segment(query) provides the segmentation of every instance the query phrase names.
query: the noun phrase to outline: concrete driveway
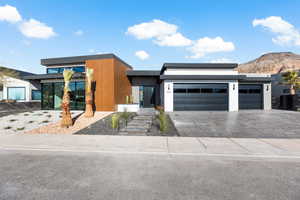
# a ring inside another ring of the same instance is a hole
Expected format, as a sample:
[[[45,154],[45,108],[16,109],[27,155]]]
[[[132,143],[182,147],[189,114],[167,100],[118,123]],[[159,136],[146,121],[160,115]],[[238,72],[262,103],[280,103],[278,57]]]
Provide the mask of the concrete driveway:
[[[172,120],[179,133],[181,136],[196,137],[226,137],[249,138],[300,138],[300,112],[276,110],[269,111],[257,110],[251,110],[247,111],[232,112],[212,111],[180,111],[169,113]]]

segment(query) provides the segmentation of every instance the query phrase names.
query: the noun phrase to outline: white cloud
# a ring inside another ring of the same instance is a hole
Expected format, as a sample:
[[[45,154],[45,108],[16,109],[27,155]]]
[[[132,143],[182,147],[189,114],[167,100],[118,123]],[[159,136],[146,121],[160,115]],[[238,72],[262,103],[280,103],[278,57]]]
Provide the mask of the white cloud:
[[[252,25],[255,27],[260,25],[276,35],[272,40],[275,43],[281,45],[293,45],[300,46],[300,34],[298,30],[291,24],[280,17],[278,16],[272,16],[262,19],[257,19],[253,20]]]
[[[176,33],[178,27],[176,25],[170,24],[160,20],[155,19],[150,22],[147,22],[135,25],[128,28],[127,33],[128,34],[135,36],[138,39],[149,39],[162,36],[174,34]]]
[[[88,49],[89,53],[95,53],[97,51],[94,49],[89,49],[89,51]]]
[[[158,37],[156,41],[153,41],[160,46],[188,46],[192,44],[192,41],[189,39],[185,37],[180,33],[174,33],[176,34],[169,35]]]
[[[5,6],[0,7],[0,21],[6,21],[10,23],[14,23],[18,22],[22,20],[22,18],[18,11],[15,7],[9,5],[5,5]]]
[[[235,63],[237,62],[233,60],[228,58],[220,58],[212,60],[209,62],[214,63]]]
[[[172,47],[179,46],[187,46],[191,44],[191,40],[182,35],[181,33],[177,32],[178,27],[174,24],[170,24],[161,20],[153,19],[155,20],[149,21],[151,22],[146,22],[129,27],[126,33],[135,37],[140,40],[147,39],[154,39],[153,42],[158,45],[161,46],[168,46]]]
[[[205,56],[205,55],[210,53],[225,52],[233,51],[235,48],[234,44],[231,42],[226,42],[220,37],[213,38],[205,37],[203,38],[201,38],[194,42],[194,44],[188,49],[193,55],[189,57],[192,58],[199,58]]]
[[[84,35],[83,34],[84,32],[82,30],[78,30],[73,33],[78,36]]]
[[[32,38],[47,39],[56,35],[56,33],[54,32],[52,27],[50,27],[43,23],[39,21],[34,19],[29,19],[31,20],[25,21],[19,26],[21,33],[27,37]]]
[[[135,57],[136,55],[139,59],[144,60],[148,59],[150,57],[148,53],[146,51],[142,50],[135,52]]]

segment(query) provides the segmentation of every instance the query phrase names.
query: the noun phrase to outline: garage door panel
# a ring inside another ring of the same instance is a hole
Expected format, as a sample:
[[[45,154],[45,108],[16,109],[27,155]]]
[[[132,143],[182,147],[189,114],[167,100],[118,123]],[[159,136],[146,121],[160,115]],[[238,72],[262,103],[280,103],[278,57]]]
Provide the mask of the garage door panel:
[[[262,99],[263,97],[262,85],[241,84],[240,86],[239,84],[239,109],[262,109],[263,107]]]
[[[228,110],[228,101],[227,84],[174,84],[174,110]]]

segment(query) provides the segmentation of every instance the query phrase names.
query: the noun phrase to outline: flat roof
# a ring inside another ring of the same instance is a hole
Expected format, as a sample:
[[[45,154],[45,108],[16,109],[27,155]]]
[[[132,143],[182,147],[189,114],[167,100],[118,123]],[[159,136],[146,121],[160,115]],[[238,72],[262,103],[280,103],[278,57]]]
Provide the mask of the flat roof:
[[[127,76],[160,76],[160,71],[158,70],[128,70],[127,72]]]
[[[160,78],[162,80],[240,80],[246,78],[246,76],[244,75],[161,75]]]
[[[233,69],[237,67],[239,65],[236,63],[164,63],[161,70],[161,74],[162,73],[168,68],[171,69],[184,69],[188,68],[195,69]]]
[[[35,80],[52,79],[62,79],[64,78],[62,73],[57,73],[55,74],[41,74],[33,75],[23,76],[23,79],[26,80]],[[76,72],[78,73],[73,73],[75,74],[71,77],[74,78],[85,78],[85,74],[84,73]]]
[[[64,57],[51,58],[41,59],[41,65],[48,66],[59,65],[78,64],[84,64],[86,60],[105,59],[109,59],[114,58],[118,60],[127,66],[132,69],[132,67],[124,61],[115,55],[111,53],[107,54],[103,54],[89,55],[78,56]]]

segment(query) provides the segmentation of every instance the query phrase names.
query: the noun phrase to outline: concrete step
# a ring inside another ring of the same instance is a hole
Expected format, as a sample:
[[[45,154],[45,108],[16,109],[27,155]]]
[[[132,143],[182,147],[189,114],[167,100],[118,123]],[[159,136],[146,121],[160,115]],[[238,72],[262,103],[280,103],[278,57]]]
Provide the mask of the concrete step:
[[[150,121],[144,121],[138,120],[140,121],[132,121],[127,124],[128,125],[147,125],[152,124],[152,121],[148,120]]]
[[[154,118],[151,116],[136,116],[132,119],[134,120],[136,119],[139,120],[151,120]]]
[[[142,125],[129,125],[131,124],[127,125],[126,129],[127,128],[136,128],[145,129],[149,129],[150,128],[150,124]]]

